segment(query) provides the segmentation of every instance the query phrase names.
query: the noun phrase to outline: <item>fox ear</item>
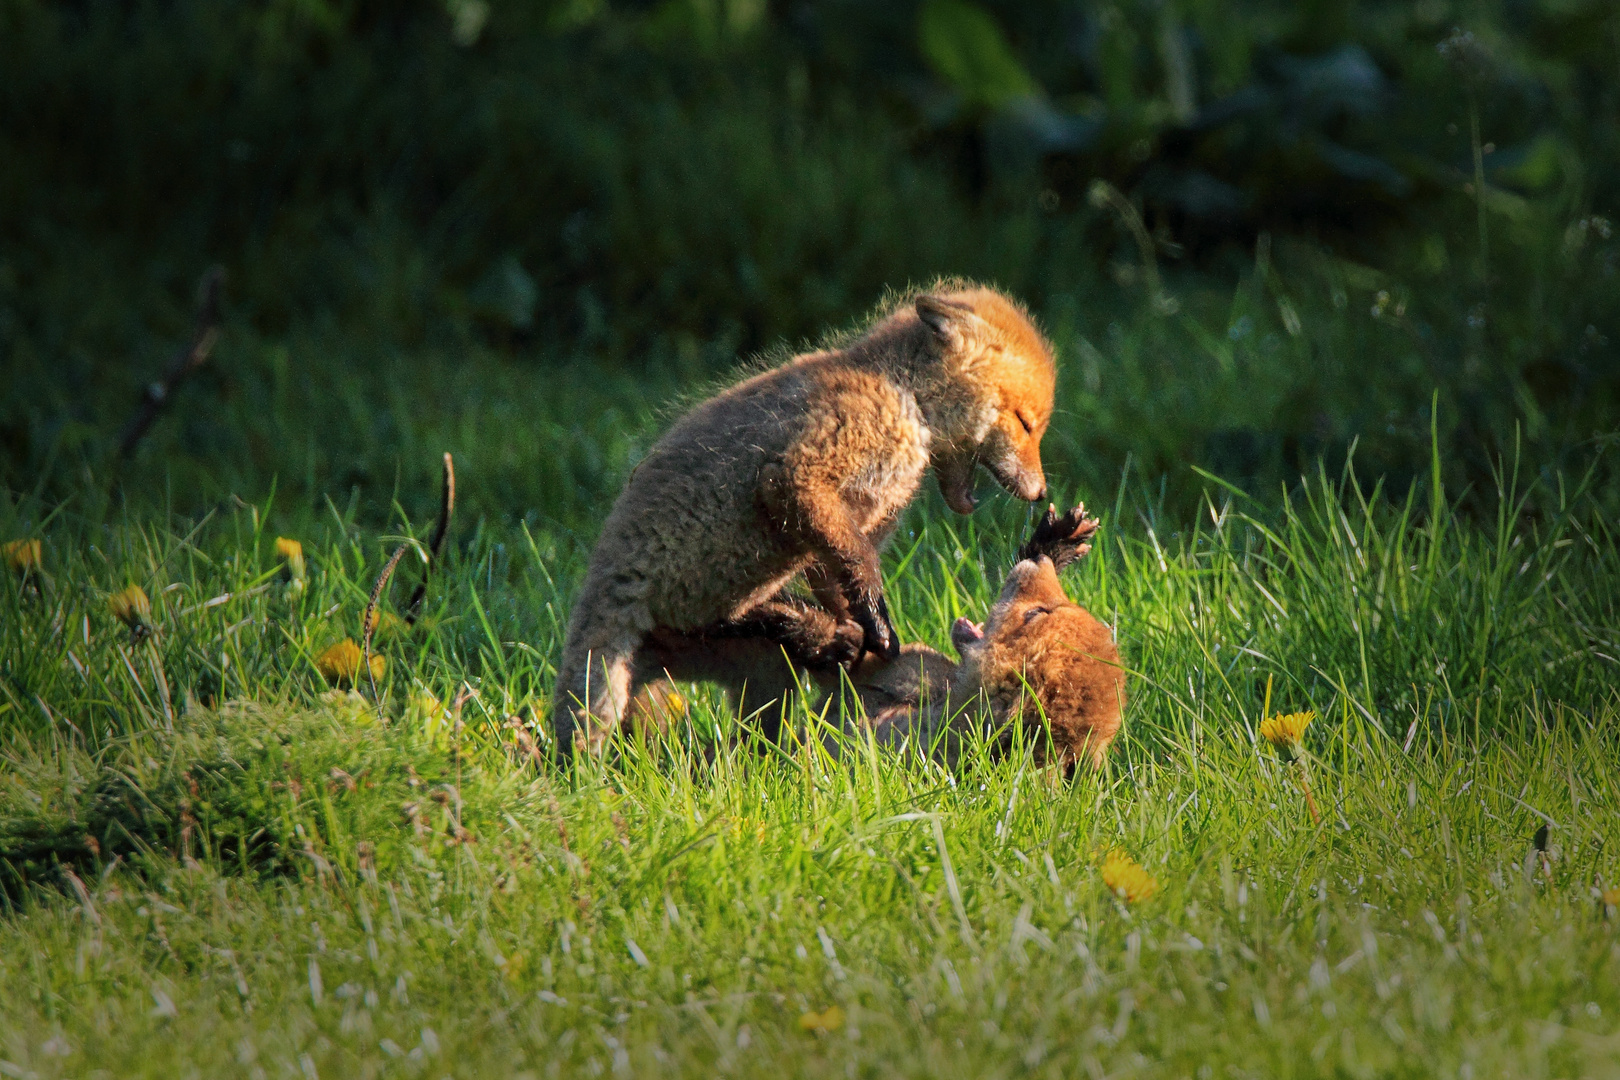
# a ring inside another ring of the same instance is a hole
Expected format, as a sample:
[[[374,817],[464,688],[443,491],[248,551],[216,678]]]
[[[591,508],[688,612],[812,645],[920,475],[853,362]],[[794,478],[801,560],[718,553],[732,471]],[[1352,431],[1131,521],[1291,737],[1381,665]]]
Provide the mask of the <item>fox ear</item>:
[[[982,321],[968,305],[925,293],[916,299],[915,308],[920,319],[947,348],[959,347],[972,328]]]

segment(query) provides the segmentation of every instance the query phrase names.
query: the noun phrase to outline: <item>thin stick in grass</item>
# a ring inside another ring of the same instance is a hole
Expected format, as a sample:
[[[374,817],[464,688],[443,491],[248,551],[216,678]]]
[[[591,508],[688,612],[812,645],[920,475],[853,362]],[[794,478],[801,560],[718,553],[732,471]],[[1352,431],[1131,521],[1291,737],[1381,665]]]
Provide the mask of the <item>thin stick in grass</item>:
[[[1487,151],[1481,140],[1479,101],[1479,84],[1490,71],[1492,64],[1491,54],[1473,33],[1457,27],[1437,46],[1437,50],[1461,76],[1468,99],[1471,150],[1473,167],[1472,193],[1476,206],[1478,234],[1478,272],[1481,284],[1489,287],[1489,250],[1485,178],[1483,158]]]
[[[120,439],[119,458],[128,459],[149,429],[165,408],[182,382],[207,362],[218,336],[220,286],[223,278],[223,267],[213,266],[205,274],[199,286],[198,312],[192,341],[177,354],[162,378],[149,384],[144,390],[140,403]]]
[[[407,625],[413,625],[419,616],[430,574],[442,555],[455,509],[455,478],[452,455],[447,451],[443,456],[443,468],[444,480],[440,514],[434,535],[428,550],[427,562],[421,579],[414,590],[406,606],[405,621]]]
[[[395,550],[375,583],[364,612],[362,627],[362,665],[367,674],[380,719],[383,713],[375,672],[371,665],[371,643],[375,627],[378,602],[408,545],[402,543]]]

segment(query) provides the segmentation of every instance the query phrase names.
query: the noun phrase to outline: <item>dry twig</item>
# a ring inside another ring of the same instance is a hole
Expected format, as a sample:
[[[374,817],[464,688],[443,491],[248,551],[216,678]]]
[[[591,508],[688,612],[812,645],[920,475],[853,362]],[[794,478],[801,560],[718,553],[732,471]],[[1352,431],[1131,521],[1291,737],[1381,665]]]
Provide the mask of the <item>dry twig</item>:
[[[412,594],[405,610],[405,623],[412,626],[419,616],[430,574],[443,553],[455,507],[455,479],[452,455],[446,451],[443,456],[444,480],[441,510],[435,533],[429,546],[427,562],[421,579]]]
[[[371,666],[371,643],[376,624],[376,613],[379,600],[408,545],[402,544],[397,547],[374,585],[363,616],[362,667],[368,675],[374,699],[381,712],[381,703],[375,673]]]
[[[160,380],[147,385],[135,413],[126,427],[120,441],[120,458],[127,459],[164,409],[182,382],[207,362],[218,336],[220,286],[223,278],[223,268],[215,265],[204,274],[199,287],[197,319],[192,341],[176,355],[169,368]]]

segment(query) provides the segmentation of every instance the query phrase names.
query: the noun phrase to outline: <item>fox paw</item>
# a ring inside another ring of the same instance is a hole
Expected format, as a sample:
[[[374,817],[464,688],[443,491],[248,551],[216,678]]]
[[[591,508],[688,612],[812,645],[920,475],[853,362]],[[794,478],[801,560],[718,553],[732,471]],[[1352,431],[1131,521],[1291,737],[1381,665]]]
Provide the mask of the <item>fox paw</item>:
[[[811,667],[827,667],[853,665],[862,656],[865,631],[860,624],[852,620],[839,620],[834,625],[829,636],[804,652],[802,662]]]
[[[841,620],[838,625],[837,635],[835,639],[835,646],[838,651],[837,664],[853,664],[858,660],[865,647],[866,631],[862,625],[852,620]]]
[[[1100,522],[1087,514],[1084,504],[1080,503],[1060,517],[1050,503],[1044,517],[1037,522],[1028,539],[1018,552],[1019,561],[1048,557],[1059,571],[1091,551],[1090,541],[1100,526]]]

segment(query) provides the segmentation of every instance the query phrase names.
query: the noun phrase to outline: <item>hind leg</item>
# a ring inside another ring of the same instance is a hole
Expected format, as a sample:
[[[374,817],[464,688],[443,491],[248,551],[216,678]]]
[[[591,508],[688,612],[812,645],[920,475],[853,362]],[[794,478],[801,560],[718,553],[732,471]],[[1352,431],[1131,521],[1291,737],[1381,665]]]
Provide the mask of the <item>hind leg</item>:
[[[648,635],[645,651],[637,666],[636,700],[642,699],[642,685],[652,688],[667,679],[715,683],[724,688],[740,715],[756,714],[760,732],[766,739],[776,740],[790,695],[799,689],[804,668],[789,657],[780,644],[761,635],[744,633],[742,624],[721,624],[694,633],[660,629]]]
[[[560,757],[566,760],[578,744],[598,753],[609,736],[623,727],[628,718],[634,664],[643,636],[625,628],[571,628],[559,669],[553,708],[553,725]]]

